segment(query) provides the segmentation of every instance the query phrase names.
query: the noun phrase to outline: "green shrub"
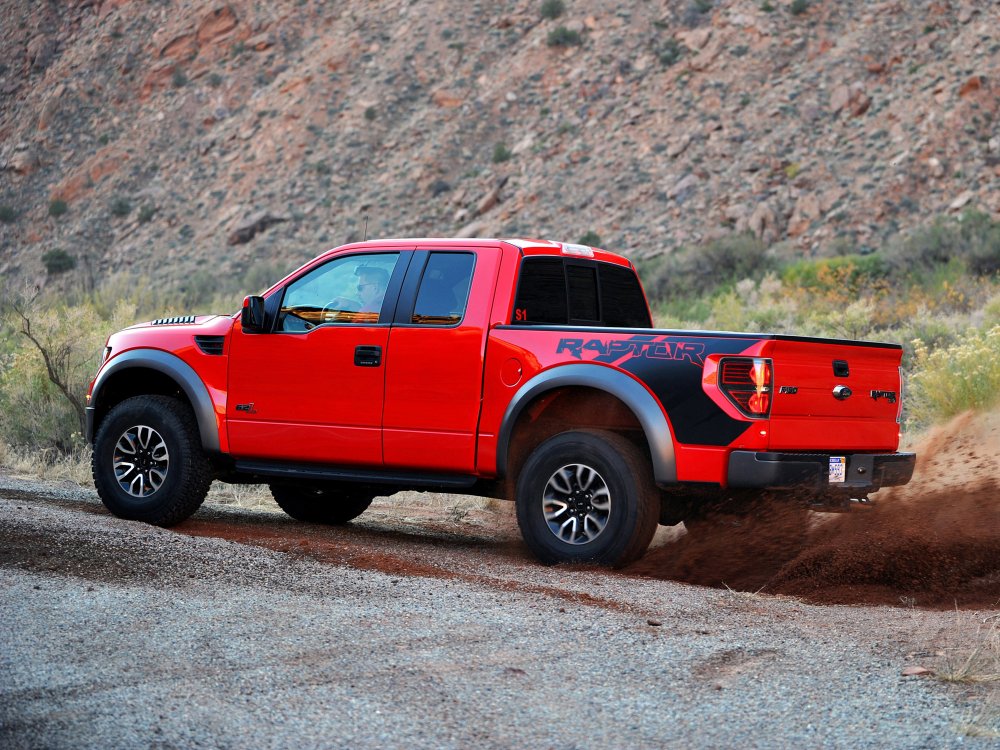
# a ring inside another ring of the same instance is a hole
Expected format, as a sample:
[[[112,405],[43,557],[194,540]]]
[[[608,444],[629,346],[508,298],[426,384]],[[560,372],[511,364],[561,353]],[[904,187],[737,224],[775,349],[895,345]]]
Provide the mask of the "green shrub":
[[[939,218],[929,225],[918,228],[905,237],[890,244],[886,251],[886,257],[897,272],[919,281],[926,280],[928,273],[957,262],[976,275],[993,275],[1000,271],[1000,222],[981,212],[970,211],[963,214],[959,219]]]
[[[548,33],[547,40],[548,47],[556,47],[575,46],[582,44],[582,38],[580,33],[574,30],[570,30],[564,26],[559,26]]]
[[[602,243],[600,235],[593,230],[589,230],[578,240],[578,244],[594,247],[600,247]]]
[[[773,262],[766,254],[766,246],[750,233],[730,235],[698,247],[681,248],[650,263],[645,263],[643,274],[647,290],[652,298],[672,301],[677,299],[686,300],[702,295],[711,295],[723,287],[745,278],[761,279],[774,266]]]
[[[188,81],[187,77],[181,68],[175,68],[172,75],[172,85],[176,88],[182,88]]]
[[[139,208],[138,216],[137,216],[139,223],[144,224],[151,221],[157,210],[155,206],[150,204],[145,204]]]
[[[68,205],[65,200],[57,199],[50,202],[49,207],[49,216],[57,218],[65,214],[68,210]]]
[[[0,222],[5,223],[13,223],[18,217],[18,211],[9,205],[0,205]]]
[[[492,158],[493,163],[499,163],[509,161],[512,157],[512,153],[504,143],[497,143],[494,148]]]
[[[668,67],[678,62],[687,50],[677,39],[671,38],[663,43],[659,50],[658,55],[660,63]]]
[[[790,6],[790,13],[796,16],[805,13],[809,7],[809,0],[793,0]]]
[[[1000,402],[1000,325],[984,330],[972,329],[955,344],[931,351],[921,342],[915,346],[915,373],[910,377],[908,391],[910,420],[917,428],[948,418],[970,409],[981,410],[989,408]]]
[[[125,198],[115,198],[110,205],[111,214],[117,217],[125,217],[131,212],[132,206],[129,200]]]
[[[72,256],[62,249],[57,248],[46,252],[42,256],[42,261],[46,268],[48,274],[55,275],[69,271],[76,267],[76,259]]]
[[[565,3],[561,0],[544,0],[541,7],[541,17],[544,19],[553,20],[563,15],[565,11]]]
[[[370,122],[375,120],[377,116],[377,111],[374,106],[370,106],[365,109],[364,114],[365,119]]]
[[[783,281],[793,287],[803,288],[818,292],[844,290],[853,296],[862,290],[874,288],[890,275],[889,263],[880,255],[850,255],[824,259],[799,261],[784,269],[782,276]]]

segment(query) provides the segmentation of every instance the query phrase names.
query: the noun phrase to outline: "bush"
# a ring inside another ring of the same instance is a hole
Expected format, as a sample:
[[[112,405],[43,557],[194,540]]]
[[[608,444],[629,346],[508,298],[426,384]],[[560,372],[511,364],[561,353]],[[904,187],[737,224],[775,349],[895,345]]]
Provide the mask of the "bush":
[[[790,6],[790,13],[795,16],[803,14],[808,10],[809,6],[808,0],[793,0]]]
[[[155,206],[148,204],[144,204],[140,209],[137,217],[140,224],[144,224],[151,221],[157,210]]]
[[[509,161],[512,157],[512,153],[504,143],[497,143],[494,148],[492,158],[493,163],[499,163]]]
[[[69,271],[76,267],[76,259],[64,250],[58,248],[46,252],[42,256],[42,261],[46,268],[48,274],[55,275]]]
[[[582,44],[582,38],[580,33],[574,30],[570,30],[564,26],[560,26],[549,32],[547,39],[547,43],[549,47],[566,46],[575,46]]]
[[[602,243],[600,235],[592,230],[589,230],[578,240],[578,244],[594,247],[600,247]]]
[[[18,211],[9,205],[0,205],[0,223],[13,223],[18,217]]]
[[[377,111],[374,106],[370,106],[365,109],[364,114],[364,119],[370,122],[375,120],[377,116]]]
[[[658,53],[658,58],[660,63],[668,67],[678,62],[686,51],[686,48],[676,39],[670,38],[663,44]]]
[[[65,200],[56,199],[50,202],[49,207],[49,215],[52,217],[57,218],[65,214],[68,210],[68,206]]]
[[[124,198],[117,198],[112,201],[110,208],[111,214],[117,217],[125,217],[131,212],[132,206],[129,200]]]
[[[950,264],[957,263],[976,275],[993,275],[1000,271],[1000,221],[994,221],[989,215],[976,211],[968,211],[958,219],[940,218],[928,226],[919,228],[904,238],[890,244],[886,252],[887,259],[896,270],[917,280],[926,280],[928,273]]]
[[[541,7],[541,17],[544,19],[553,20],[563,15],[565,11],[565,3],[561,0],[544,0]]]
[[[679,249],[670,255],[661,256],[643,271],[647,290],[652,298],[664,300],[687,299],[713,293],[744,278],[760,279],[774,266],[773,262],[766,254],[766,246],[750,233],[730,235],[699,247]]]
[[[915,372],[910,378],[908,391],[910,420],[917,428],[951,417],[969,409],[984,410],[1000,402],[1000,325],[985,330],[971,329],[958,343],[931,352],[921,341],[915,345]]]

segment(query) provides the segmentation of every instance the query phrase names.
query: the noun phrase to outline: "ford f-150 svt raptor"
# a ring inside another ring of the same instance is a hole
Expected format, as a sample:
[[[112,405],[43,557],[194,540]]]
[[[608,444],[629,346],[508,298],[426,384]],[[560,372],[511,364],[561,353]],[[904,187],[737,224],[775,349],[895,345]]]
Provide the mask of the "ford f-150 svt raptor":
[[[542,562],[575,561],[622,564],[641,556],[659,523],[678,523],[726,494],[787,491],[804,500],[834,506],[911,478],[914,454],[898,453],[902,347],[890,344],[763,334],[653,330],[648,304],[632,264],[622,256],[586,246],[529,240],[416,239],[361,242],[329,250],[257,296],[247,297],[239,314],[158,319],[112,334],[88,397],[87,436],[93,443],[93,476],[102,501],[116,515],[166,526],[182,522],[200,506],[212,480],[268,483],[276,502],[296,520],[340,524],[361,515],[374,497],[405,489],[431,489],[511,498],[525,542]]]

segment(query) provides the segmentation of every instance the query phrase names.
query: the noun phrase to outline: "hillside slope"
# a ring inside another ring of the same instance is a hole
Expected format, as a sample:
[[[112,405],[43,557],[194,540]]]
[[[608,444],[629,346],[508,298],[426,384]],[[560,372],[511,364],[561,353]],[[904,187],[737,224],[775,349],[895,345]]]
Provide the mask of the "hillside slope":
[[[791,5],[780,0],[567,1],[563,16],[543,19],[541,0],[497,2],[454,0],[120,1],[37,2],[0,0],[0,275],[46,282],[45,254],[61,249],[78,263],[73,275],[93,279],[120,271],[178,283],[194,274],[237,275],[262,262],[285,269],[325,248],[362,235],[368,215],[368,236],[529,235],[574,240],[595,231],[604,246],[640,258],[747,228],[770,241],[790,240],[805,254],[835,247],[876,248],[885,237],[945,212],[973,208],[1000,214],[1000,4],[927,0],[874,2],[819,0]]]

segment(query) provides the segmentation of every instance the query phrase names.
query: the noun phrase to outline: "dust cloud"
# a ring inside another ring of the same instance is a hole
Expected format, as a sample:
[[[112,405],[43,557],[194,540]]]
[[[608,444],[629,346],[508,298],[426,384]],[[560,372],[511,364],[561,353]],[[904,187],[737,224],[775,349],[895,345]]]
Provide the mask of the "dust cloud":
[[[627,570],[632,574],[746,591],[791,595],[819,603],[878,604],[932,608],[998,608],[1000,602],[1000,420],[1000,412],[983,415],[967,413],[928,433],[913,447],[919,458],[912,483],[876,493],[874,507],[860,507],[842,515],[805,512],[790,504],[770,504],[748,519],[724,519],[708,525],[695,525],[674,542],[655,549]]]

